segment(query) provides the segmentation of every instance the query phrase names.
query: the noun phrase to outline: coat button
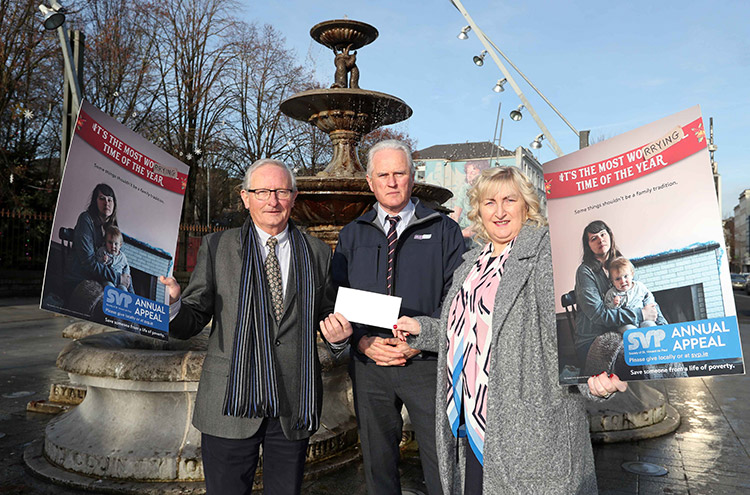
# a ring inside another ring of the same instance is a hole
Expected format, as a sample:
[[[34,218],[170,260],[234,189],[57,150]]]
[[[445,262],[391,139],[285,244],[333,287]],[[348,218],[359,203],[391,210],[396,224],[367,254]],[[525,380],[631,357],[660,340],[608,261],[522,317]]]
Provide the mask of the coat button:
[[[281,344],[280,340],[277,339],[275,342],[275,344],[276,346],[280,346]]]

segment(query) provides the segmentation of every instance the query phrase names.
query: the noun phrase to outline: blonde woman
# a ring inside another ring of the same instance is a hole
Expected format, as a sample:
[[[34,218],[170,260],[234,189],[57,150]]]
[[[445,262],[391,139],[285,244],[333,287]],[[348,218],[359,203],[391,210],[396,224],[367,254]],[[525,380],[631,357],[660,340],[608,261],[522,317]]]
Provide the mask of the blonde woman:
[[[400,318],[394,333],[416,348],[438,352],[438,396],[436,402],[436,424],[439,467],[444,492],[455,494],[544,493],[595,494],[597,490],[594,463],[583,399],[607,396],[628,386],[614,375],[599,374],[578,389],[558,385],[557,349],[549,236],[534,187],[518,169],[511,167],[485,169],[470,193],[470,219],[482,245],[464,255],[464,262],[454,273],[453,283],[446,297],[440,320],[428,317]]]

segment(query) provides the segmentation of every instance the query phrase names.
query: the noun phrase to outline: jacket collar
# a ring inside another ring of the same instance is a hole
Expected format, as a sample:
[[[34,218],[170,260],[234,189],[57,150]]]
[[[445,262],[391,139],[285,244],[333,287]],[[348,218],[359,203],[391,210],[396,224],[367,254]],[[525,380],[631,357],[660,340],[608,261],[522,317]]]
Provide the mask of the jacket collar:
[[[415,206],[415,211],[411,222],[407,227],[407,228],[432,218],[441,215],[433,209],[427,207],[417,198],[412,196],[410,199]],[[373,207],[356,219],[355,222],[360,223],[373,224],[377,226],[377,212],[374,207]]]

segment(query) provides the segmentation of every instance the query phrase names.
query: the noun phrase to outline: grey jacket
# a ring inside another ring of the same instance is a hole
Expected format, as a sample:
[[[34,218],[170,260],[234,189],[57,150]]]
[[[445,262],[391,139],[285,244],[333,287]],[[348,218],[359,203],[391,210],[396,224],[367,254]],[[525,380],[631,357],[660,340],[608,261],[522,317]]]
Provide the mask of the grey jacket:
[[[490,366],[484,452],[484,494],[596,494],[597,490],[593,456],[583,399],[579,389],[559,385],[556,332],[550,242],[547,228],[524,225],[516,240],[497,291],[492,320],[493,341]],[[457,457],[456,440],[452,435],[446,412],[447,322],[451,303],[479,255],[481,247],[464,254],[465,262],[455,271],[452,285],[444,302],[441,318],[417,317],[421,325],[420,335],[409,338],[409,343],[416,348],[438,351],[438,392],[436,402],[436,436],[439,466],[444,493],[463,494],[466,441],[461,439]]]
[[[233,349],[238,309],[238,297],[242,263],[241,236],[243,229],[237,228],[205,236],[200,248],[196,265],[187,288],[183,294],[180,312],[170,323],[170,336],[185,339],[198,334],[213,317],[207,352],[196,398],[192,424],[201,432],[224,438],[248,438],[256,432],[263,418],[244,418],[225,416],[222,411]],[[290,273],[281,322],[277,323],[269,308],[268,318],[272,323],[275,361],[279,388],[280,408],[280,422],[285,435],[290,441],[310,437],[311,432],[292,429],[292,419],[298,408],[299,386],[299,326],[296,307],[297,299],[294,274]],[[310,247],[315,279],[315,294],[314,313],[319,321],[333,310],[335,293],[330,276],[331,249],[324,242],[304,234]],[[322,384],[317,347],[313,347],[315,352],[317,404],[319,413],[322,405]]]

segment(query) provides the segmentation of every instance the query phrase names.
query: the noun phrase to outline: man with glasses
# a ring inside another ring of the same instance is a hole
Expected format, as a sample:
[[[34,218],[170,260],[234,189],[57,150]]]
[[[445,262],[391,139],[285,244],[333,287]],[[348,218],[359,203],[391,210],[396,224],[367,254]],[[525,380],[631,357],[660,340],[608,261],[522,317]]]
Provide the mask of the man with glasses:
[[[333,259],[333,278],[337,285],[401,297],[401,315],[413,316],[424,315],[439,317],[441,302],[451,284],[453,272],[462,260],[464,241],[458,224],[443,214],[430,209],[411,197],[415,172],[409,147],[400,141],[388,140],[375,144],[368,153],[367,180],[377,202],[374,207],[342,229]],[[426,486],[430,495],[442,494],[435,448],[436,354],[416,350],[392,336],[392,329],[378,328],[355,324],[351,340],[352,356],[350,367],[368,493],[394,495],[401,493],[398,465],[402,432],[401,408],[405,405],[417,437]]]
[[[289,218],[297,194],[294,176],[281,161],[265,159],[252,163],[245,175],[240,197],[250,214],[242,227],[204,236],[188,287],[180,298],[180,287],[174,279],[160,278],[170,292],[170,336],[186,339],[200,332],[208,322],[212,321],[208,348],[196,398],[193,424],[201,433],[203,466],[208,494],[250,494],[261,444],[263,448],[263,480],[265,493],[284,494],[300,493],[308,440],[319,426],[322,398],[322,383],[316,347],[316,329],[320,328],[332,352],[341,353],[351,332],[351,325],[339,314],[331,315],[335,294],[330,277],[331,250],[325,243],[300,231]]]

